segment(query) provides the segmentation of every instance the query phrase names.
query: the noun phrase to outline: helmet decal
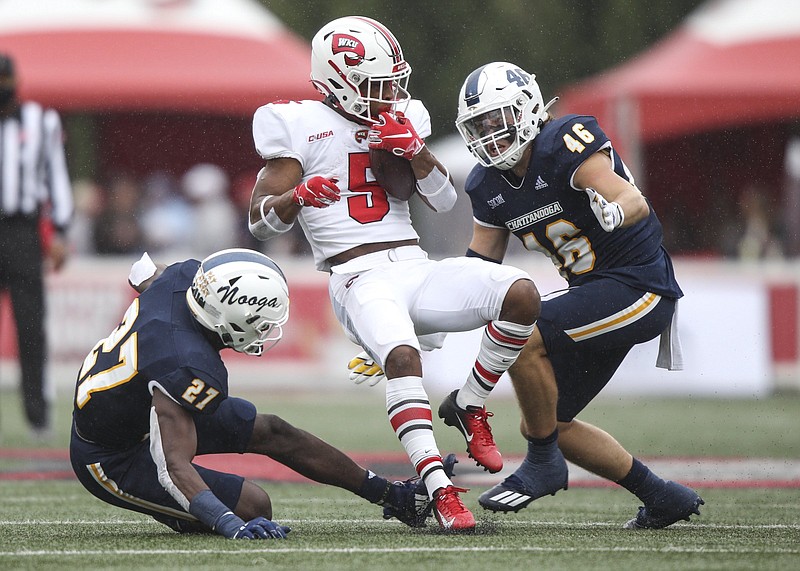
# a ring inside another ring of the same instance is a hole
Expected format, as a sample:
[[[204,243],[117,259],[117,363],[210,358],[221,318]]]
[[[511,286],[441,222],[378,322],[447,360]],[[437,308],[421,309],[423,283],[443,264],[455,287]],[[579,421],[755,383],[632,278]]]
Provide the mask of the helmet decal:
[[[216,267],[226,263],[237,261],[246,262],[251,262],[267,266],[276,272],[285,280],[285,276],[279,266],[267,256],[255,251],[251,251],[244,249],[229,249],[208,257],[202,264],[204,271],[209,272]]]
[[[481,73],[486,66],[482,66],[471,73],[465,81],[465,89],[464,98],[468,106],[478,105],[480,103],[479,80],[481,77]]]
[[[378,31],[385,39],[388,43],[391,50],[391,56],[395,65],[403,60],[403,55],[399,44],[393,34],[388,29],[378,22],[368,18],[356,17],[357,20],[360,20],[370,25]]]
[[[264,296],[260,297],[256,296],[241,295],[239,288],[234,284],[242,278],[236,277],[229,280],[228,284],[223,285],[217,289],[217,293],[220,299],[220,303],[231,305],[246,305],[252,307],[256,311],[261,311],[266,307],[279,309],[282,305],[277,296]],[[257,276],[261,279],[270,279],[263,276]]]
[[[344,53],[344,61],[349,66],[358,66],[365,58],[365,48],[362,42],[358,39],[348,34],[335,33],[332,37],[332,44],[331,49],[333,54]]]
[[[225,345],[239,352],[258,355],[276,343],[282,336],[282,326],[287,322],[289,314],[289,299],[288,286],[282,271],[270,258],[260,252],[244,249],[229,249],[212,254],[201,262],[190,287],[186,290],[186,302],[195,319],[205,328],[217,333]]]
[[[214,281],[213,274],[209,273],[204,273],[196,276],[191,285],[190,290],[193,297],[197,303],[201,308],[205,308],[206,304],[206,299],[209,294],[209,282]]]
[[[401,47],[394,35],[380,23],[364,16],[347,16],[331,21],[320,29],[312,40],[311,61],[311,82],[329,102],[362,123],[374,123],[378,119],[372,116],[382,110],[393,109],[397,104],[409,101],[410,95],[406,89],[412,67],[404,60]]]

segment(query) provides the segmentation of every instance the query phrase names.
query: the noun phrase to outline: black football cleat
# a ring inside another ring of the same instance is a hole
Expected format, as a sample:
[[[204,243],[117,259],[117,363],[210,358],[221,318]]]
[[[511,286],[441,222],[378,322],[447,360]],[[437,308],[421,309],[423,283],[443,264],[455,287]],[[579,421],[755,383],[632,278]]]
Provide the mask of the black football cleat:
[[[662,529],[682,520],[689,521],[692,514],[700,515],[699,507],[705,503],[697,493],[687,487],[672,481],[667,481],[664,491],[649,505],[640,507],[636,517],[623,524],[623,529]]]
[[[411,527],[425,527],[427,518],[433,514],[433,501],[429,497],[424,481],[417,476],[404,481],[393,482],[402,489],[401,493],[404,498],[401,506],[384,505],[383,510],[383,519],[395,518]],[[452,453],[443,458],[443,467],[448,478],[452,478],[454,474],[454,466],[458,462],[455,454]]]

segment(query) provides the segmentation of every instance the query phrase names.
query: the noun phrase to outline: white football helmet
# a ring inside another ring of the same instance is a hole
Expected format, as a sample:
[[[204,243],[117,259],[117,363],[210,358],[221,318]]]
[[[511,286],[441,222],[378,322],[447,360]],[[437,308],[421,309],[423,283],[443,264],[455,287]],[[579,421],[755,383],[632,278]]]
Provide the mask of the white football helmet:
[[[337,19],[325,25],[312,39],[311,80],[315,87],[325,96],[332,96],[333,102],[345,112],[368,122],[376,122],[370,115],[370,102],[374,101],[392,106],[409,100],[410,96],[406,89],[412,67],[404,60],[401,47],[392,33],[380,23],[370,18],[359,16],[350,16]]]
[[[224,345],[242,353],[260,356],[264,351],[264,342],[271,342],[267,350],[282,338],[282,326],[287,322],[289,315],[289,301],[288,286],[281,270],[269,257],[256,251],[245,249],[228,249],[212,254],[203,260],[186,295],[187,304],[197,321],[206,328],[219,334]]]
[[[547,110],[558,98],[545,105],[535,77],[513,64],[505,62],[494,62],[478,68],[468,76],[460,92],[456,126],[470,151],[483,166],[509,170],[518,163],[526,147],[538,134],[547,114]]]

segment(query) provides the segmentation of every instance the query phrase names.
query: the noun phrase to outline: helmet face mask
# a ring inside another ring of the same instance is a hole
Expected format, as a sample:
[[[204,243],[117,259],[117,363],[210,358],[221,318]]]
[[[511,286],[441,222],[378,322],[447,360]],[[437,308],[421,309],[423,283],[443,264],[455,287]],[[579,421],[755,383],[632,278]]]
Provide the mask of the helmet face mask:
[[[392,110],[396,104],[408,101],[410,96],[407,90],[408,79],[411,73],[411,66],[405,61],[399,44],[390,31],[377,21],[362,16],[350,16],[335,20],[324,26],[312,40],[311,82],[323,95],[330,96],[336,105],[345,112],[367,122],[376,122],[372,115],[377,110]]]
[[[518,163],[528,145],[536,136],[546,115],[546,109],[535,77],[512,64],[504,62],[495,62],[477,69],[470,74],[462,87],[459,98],[459,110],[456,126],[468,149],[483,166],[509,170]]]
[[[462,125],[463,132],[467,134],[467,145],[470,151],[486,166],[495,166],[494,157],[505,161],[505,153],[511,149],[519,146],[518,133],[516,125],[519,111],[511,107],[502,107],[504,108],[491,110],[464,121]]]
[[[258,252],[245,249],[230,249],[215,253],[203,260],[186,295],[187,304],[194,317],[203,327],[218,334],[223,344],[239,352],[251,355],[260,355],[279,341],[282,336],[282,326],[287,322],[289,314],[288,286],[280,269],[270,258]]]

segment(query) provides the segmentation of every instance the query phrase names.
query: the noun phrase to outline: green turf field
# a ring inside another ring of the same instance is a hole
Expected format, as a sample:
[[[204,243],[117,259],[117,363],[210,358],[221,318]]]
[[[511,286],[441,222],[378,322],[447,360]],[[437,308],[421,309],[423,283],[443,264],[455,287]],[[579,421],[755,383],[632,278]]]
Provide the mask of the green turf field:
[[[503,569],[653,569],[797,569],[800,563],[798,491],[758,490],[736,491],[715,490],[701,491],[708,504],[700,521],[655,532],[628,532],[618,526],[632,514],[628,494],[614,490],[572,490],[544,500],[516,515],[492,516],[478,511],[479,527],[475,534],[456,536],[441,534],[434,523],[423,530],[411,530],[399,523],[380,520],[377,509],[340,490],[314,485],[269,485],[277,513],[286,514],[280,521],[294,528],[287,541],[241,542],[214,536],[179,536],[147,518],[107,506],[87,495],[74,482],[3,484],[3,515],[0,524],[0,569],[239,569],[256,568],[306,570],[349,569],[399,570],[426,569],[482,570]],[[478,509],[473,497],[468,497],[468,507]]]
[[[444,536],[433,521],[425,530],[412,530],[394,521],[382,521],[379,509],[342,490],[307,484],[263,483],[273,497],[275,519],[294,528],[287,542],[236,542],[213,536],[180,536],[144,516],[107,506],[86,493],[76,482],[66,481],[0,481],[0,569],[244,569],[257,568],[305,570],[326,569],[412,570],[617,569],[655,570],[678,569],[800,569],[800,489],[698,489],[706,501],[702,517],[660,531],[636,532],[621,530],[620,525],[635,514],[638,501],[626,492],[615,488],[575,488],[541,500],[517,514],[497,515],[481,510],[477,504],[478,488],[463,497],[479,521],[476,534]],[[599,399],[584,418],[609,430],[634,453],[643,456],[680,456],[797,458],[800,454],[800,398],[796,396],[755,400]],[[306,395],[247,395],[263,410],[271,410],[349,451],[399,451],[383,412],[383,391],[365,388],[357,391],[311,399]],[[20,421],[17,393],[0,393],[0,435],[3,447],[34,447]],[[512,401],[493,401],[495,435],[503,452],[520,454],[525,447],[516,431],[516,410]],[[456,451],[464,462],[463,440],[437,420],[435,425],[441,449]],[[65,447],[69,402],[62,397],[57,410],[58,433],[52,447]],[[9,462],[0,458],[0,472],[10,470]]]

